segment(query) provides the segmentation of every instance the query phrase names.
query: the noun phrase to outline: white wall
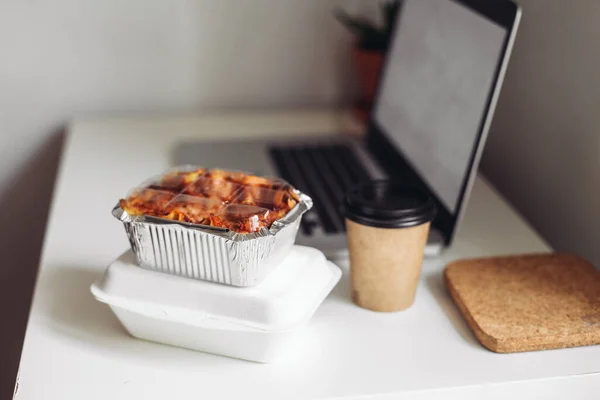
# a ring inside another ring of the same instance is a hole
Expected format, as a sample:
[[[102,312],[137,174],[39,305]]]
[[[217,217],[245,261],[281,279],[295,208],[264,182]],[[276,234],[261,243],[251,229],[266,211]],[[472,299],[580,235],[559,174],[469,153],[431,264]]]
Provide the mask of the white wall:
[[[373,10],[374,1],[232,0],[171,1],[155,0],[65,0],[43,1],[2,0],[0,8],[0,189],[34,151],[42,137],[73,116],[82,114],[121,113],[226,107],[309,106],[341,103],[354,92],[350,76],[348,44],[350,37],[333,18],[331,11],[338,4],[349,10]]]
[[[484,157],[483,168],[495,184],[557,249],[576,252],[589,258],[600,268],[600,1],[522,0],[523,12],[522,23]]]

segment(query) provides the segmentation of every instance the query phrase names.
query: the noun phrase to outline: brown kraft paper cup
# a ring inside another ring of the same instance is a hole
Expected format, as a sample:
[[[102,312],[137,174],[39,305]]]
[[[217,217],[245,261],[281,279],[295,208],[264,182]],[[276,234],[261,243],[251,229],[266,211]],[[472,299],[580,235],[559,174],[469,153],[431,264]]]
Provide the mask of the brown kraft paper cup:
[[[347,230],[351,269],[352,301],[361,307],[375,311],[389,312],[407,309],[413,304],[422,264],[424,249],[426,244],[430,226],[429,222],[414,227],[393,229],[385,228],[378,228],[362,225],[346,219]]]
[[[432,219],[435,214],[435,205],[428,194],[415,188],[383,181],[378,181],[362,186],[356,191],[347,195],[345,205],[348,244],[350,256],[350,271],[353,302],[359,306],[373,311],[388,312],[405,310],[413,304],[420,275],[424,252]],[[381,190],[381,185],[390,190]]]

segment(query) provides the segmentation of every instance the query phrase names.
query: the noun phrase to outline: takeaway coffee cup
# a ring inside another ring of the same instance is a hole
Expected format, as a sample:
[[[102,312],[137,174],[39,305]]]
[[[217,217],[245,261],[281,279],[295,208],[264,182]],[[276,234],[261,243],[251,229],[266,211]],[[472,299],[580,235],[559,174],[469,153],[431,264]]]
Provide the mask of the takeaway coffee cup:
[[[409,308],[414,302],[422,262],[431,222],[436,214],[435,202],[426,191],[415,186],[389,181],[372,181],[358,186],[348,192],[345,197],[344,204],[350,260],[350,270],[353,301],[359,306],[370,310],[386,312],[399,311]]]

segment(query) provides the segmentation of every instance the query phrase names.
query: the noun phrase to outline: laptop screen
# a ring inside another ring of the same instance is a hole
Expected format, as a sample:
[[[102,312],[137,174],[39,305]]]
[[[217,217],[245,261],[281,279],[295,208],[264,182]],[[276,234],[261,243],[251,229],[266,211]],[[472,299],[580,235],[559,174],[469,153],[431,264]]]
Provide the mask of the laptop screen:
[[[405,159],[451,214],[456,213],[466,175],[471,167],[471,160],[488,104],[488,98],[493,87],[499,61],[502,56],[507,33],[507,29],[458,2],[447,0],[406,0],[401,11],[394,36],[387,57],[385,72],[381,79],[377,102],[372,117],[393,147],[402,154]]]

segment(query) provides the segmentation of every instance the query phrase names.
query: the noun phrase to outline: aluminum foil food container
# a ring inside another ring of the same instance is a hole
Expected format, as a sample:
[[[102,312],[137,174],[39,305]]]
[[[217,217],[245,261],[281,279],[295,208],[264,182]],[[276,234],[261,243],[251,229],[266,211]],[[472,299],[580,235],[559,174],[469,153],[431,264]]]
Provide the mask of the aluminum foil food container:
[[[261,282],[286,256],[294,243],[302,215],[313,206],[310,197],[292,188],[297,203],[283,217],[276,220],[268,227],[263,226],[255,232],[241,233],[226,228],[173,220],[149,215],[131,215],[122,208],[122,203],[115,205],[112,214],[123,223],[131,245],[140,266],[150,269],[185,277],[244,287],[253,286]],[[185,194],[184,201],[196,201]],[[185,166],[178,171],[188,171],[193,169]],[[150,183],[146,182],[142,187],[148,188]]]

